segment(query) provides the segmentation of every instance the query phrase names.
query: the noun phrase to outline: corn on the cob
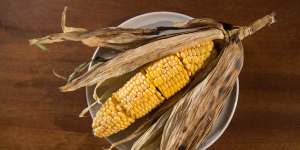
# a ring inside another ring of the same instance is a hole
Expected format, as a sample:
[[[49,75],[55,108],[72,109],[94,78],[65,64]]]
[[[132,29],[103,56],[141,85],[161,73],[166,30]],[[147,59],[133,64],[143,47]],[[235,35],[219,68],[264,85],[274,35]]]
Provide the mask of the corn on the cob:
[[[186,48],[174,55],[167,56],[148,65],[135,75],[121,88],[117,91],[113,93],[111,97],[106,101],[97,113],[93,123],[94,134],[99,137],[106,137],[125,129],[137,119],[141,118],[165,100],[169,98],[184,87],[190,81],[190,77],[195,74],[196,71],[202,68],[207,60],[214,52],[213,45],[213,41],[205,41],[207,42],[202,42],[192,47]]]

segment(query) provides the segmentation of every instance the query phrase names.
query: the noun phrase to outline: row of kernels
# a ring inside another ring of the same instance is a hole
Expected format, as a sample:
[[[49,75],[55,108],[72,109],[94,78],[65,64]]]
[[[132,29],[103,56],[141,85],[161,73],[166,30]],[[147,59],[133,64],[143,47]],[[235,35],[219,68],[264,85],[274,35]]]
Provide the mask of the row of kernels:
[[[196,72],[203,67],[205,62],[210,55],[213,50],[213,42],[211,41],[206,41],[208,42],[203,42],[193,47],[184,49],[180,52],[177,53],[177,56],[180,57],[181,60],[188,72],[189,76],[192,76]]]
[[[133,119],[125,114],[121,111],[116,109],[116,108],[118,105],[118,104],[113,102],[112,98],[109,98],[105,104],[105,105],[102,106],[101,111],[100,111],[96,114],[96,118],[98,119],[94,119],[93,124],[94,131],[97,136],[104,137],[112,133],[115,133],[119,131],[119,129],[125,128],[135,121]],[[99,125],[101,126],[96,126]]]
[[[151,109],[146,109],[141,106],[145,104],[148,100],[144,97],[144,93],[148,91],[149,96],[154,98],[158,101],[162,100],[162,96],[159,96],[160,94],[155,88],[150,81],[146,78],[144,74],[140,72],[141,73],[138,73],[133,77],[121,88],[116,92],[112,95],[118,99],[122,102],[122,105],[125,110],[127,114],[134,118],[139,118],[148,112]],[[150,107],[155,107],[154,105]]]
[[[174,86],[174,83],[175,85],[177,81],[172,81],[177,78],[183,76],[185,77],[181,78],[181,79],[189,81],[188,80],[188,75],[183,65],[177,56],[173,55],[164,58],[150,65],[145,69],[146,71],[146,77],[152,81],[154,85],[158,88],[163,95],[167,98],[171,96],[183,87],[185,84],[181,86]]]

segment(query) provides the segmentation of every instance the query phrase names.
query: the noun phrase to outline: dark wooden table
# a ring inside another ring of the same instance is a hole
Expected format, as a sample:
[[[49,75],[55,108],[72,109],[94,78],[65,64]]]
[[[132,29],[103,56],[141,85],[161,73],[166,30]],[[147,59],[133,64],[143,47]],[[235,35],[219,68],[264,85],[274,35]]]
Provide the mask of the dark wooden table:
[[[69,74],[74,67],[90,58],[94,50],[77,43],[71,42],[49,45],[49,52],[44,52],[34,47],[30,47],[27,40],[34,37],[44,36],[50,33],[60,32],[60,17],[64,6],[69,6],[67,21],[68,25],[85,27],[91,29],[109,26],[114,26],[129,18],[143,13],[155,11],[173,11],[183,13],[195,17],[210,17],[239,25],[244,25],[272,11],[276,11],[278,22],[244,41],[245,53],[245,65],[240,76],[240,96],[237,110],[231,124],[224,134],[210,149],[225,150],[292,150],[300,149],[300,30],[299,0],[272,1],[264,0],[251,0],[213,1],[209,0],[195,1],[164,1],[160,0],[142,1],[135,1],[120,0],[116,1],[104,0],[54,0],[50,1],[36,0],[25,1],[21,0],[1,0],[0,5],[0,150],[46,150],[53,149],[58,150],[62,149],[75,150],[100,150],[102,146],[108,146],[108,142],[94,137],[91,132],[91,121],[90,117],[78,118],[78,114],[86,105],[84,89],[70,93],[60,93],[57,87],[64,84],[62,80],[55,78],[52,74],[52,68],[62,74]]]

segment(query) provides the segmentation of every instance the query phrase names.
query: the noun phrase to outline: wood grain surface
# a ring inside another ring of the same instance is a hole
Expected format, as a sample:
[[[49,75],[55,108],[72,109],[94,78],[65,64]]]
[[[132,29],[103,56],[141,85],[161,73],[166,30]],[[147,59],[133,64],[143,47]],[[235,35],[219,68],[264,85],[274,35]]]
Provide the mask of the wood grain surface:
[[[171,1],[153,0],[149,1],[107,0],[32,0],[28,1],[20,0],[0,0],[0,150],[99,150],[109,144],[104,140],[96,138],[92,135],[90,124],[92,120],[88,117],[84,118],[77,118],[80,111],[86,106],[85,93],[83,89],[76,92],[66,93],[60,93],[57,87],[64,84],[62,80],[55,78],[52,74],[52,69],[65,75],[71,72],[74,67],[90,58],[94,50],[84,46],[79,43],[71,42],[49,45],[49,52],[44,52],[34,47],[29,47],[27,39],[42,36],[55,32],[60,32],[60,17],[64,6],[69,6],[69,12],[67,18],[68,25],[85,27],[91,29],[109,26],[115,26],[127,19],[143,13],[155,11],[173,11],[183,13],[195,17],[209,17],[239,25],[244,25],[272,11],[277,13],[278,22],[270,27],[263,30],[243,41],[245,50],[245,65],[240,76],[240,95],[237,110],[231,124],[224,134],[210,149],[215,150],[295,150],[300,149],[300,36],[299,28],[300,24],[299,0],[231,0]]]

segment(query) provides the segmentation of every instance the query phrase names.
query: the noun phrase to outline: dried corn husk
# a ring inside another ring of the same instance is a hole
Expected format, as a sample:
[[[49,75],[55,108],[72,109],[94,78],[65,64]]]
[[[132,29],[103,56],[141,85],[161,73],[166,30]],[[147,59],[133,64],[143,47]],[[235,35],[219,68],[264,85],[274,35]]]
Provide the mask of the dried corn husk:
[[[111,148],[123,143],[137,138],[141,136],[134,144],[132,149],[136,150],[141,149],[153,149],[158,148],[166,150],[179,149],[195,149],[200,146],[220,113],[227,98],[232,89],[243,64],[243,50],[241,46],[241,40],[257,31],[263,27],[274,22],[274,14],[269,15],[255,22],[249,26],[242,27],[234,26],[224,29],[223,24],[211,19],[193,19],[186,22],[176,23],[172,26],[149,29],[130,29],[114,27],[112,28],[105,28],[93,31],[89,31],[83,28],[66,27],[65,23],[66,7],[62,16],[62,27],[63,33],[59,33],[40,38],[30,40],[31,45],[43,46],[43,44],[66,41],[79,41],[88,46],[94,47],[98,46],[103,47],[107,47],[123,51],[104,63],[94,65],[92,69],[71,81],[61,88],[62,91],[72,91],[85,86],[89,86],[97,84],[97,88],[102,88],[111,83],[113,79],[118,79],[125,75],[133,72],[148,63],[174,53],[184,47],[188,47],[199,41],[210,40],[221,41],[218,48],[220,52],[218,59],[211,61],[209,67],[199,72],[189,86],[188,86],[178,93],[169,101],[144,118],[144,123],[139,126],[132,134],[120,141],[113,144]],[[97,101],[101,100],[113,90],[94,96]],[[176,31],[175,33],[169,34],[169,30]]]

